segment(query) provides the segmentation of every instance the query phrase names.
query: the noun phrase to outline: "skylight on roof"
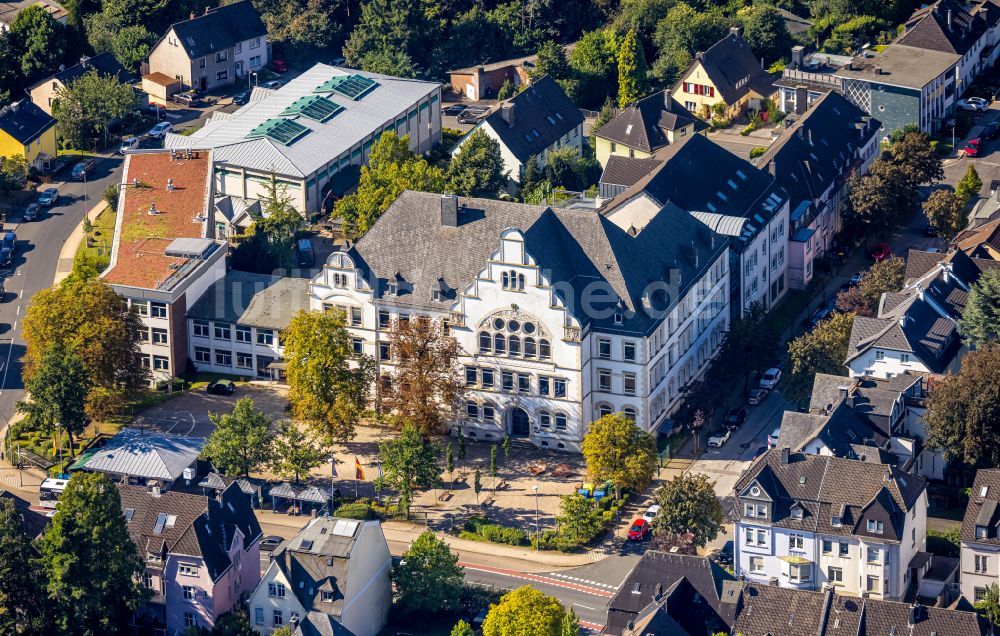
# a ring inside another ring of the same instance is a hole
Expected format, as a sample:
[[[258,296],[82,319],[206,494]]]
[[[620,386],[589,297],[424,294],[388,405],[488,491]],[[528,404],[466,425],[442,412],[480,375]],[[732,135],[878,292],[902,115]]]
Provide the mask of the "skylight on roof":
[[[737,190],[738,188],[737,184],[732,180],[730,178],[728,181],[727,179],[727,183],[733,190]]]
[[[710,202],[706,202],[706,206],[710,212],[717,212],[717,208]]]
[[[747,181],[748,177],[741,170],[737,169],[736,174],[741,180],[746,181]]]
[[[982,486],[980,490],[980,497],[986,497],[986,496],[988,492],[988,486]]]
[[[555,125],[556,121],[553,116],[549,115],[545,117],[549,123],[553,125]]]
[[[555,115],[558,120],[562,120],[564,119],[560,112],[556,112]]]
[[[378,82],[357,74],[353,74],[333,77],[314,89],[314,93],[336,92],[353,100],[358,100],[378,86]]]
[[[715,194],[719,197],[718,198],[724,201],[728,200],[727,196],[723,193],[723,192],[719,191]]]
[[[292,120],[286,119],[269,119],[256,127],[247,134],[246,139],[253,139],[263,137],[267,137],[283,145],[289,145],[302,136],[309,132],[308,128]]]
[[[279,114],[283,116],[300,115],[321,123],[325,122],[344,109],[343,107],[325,97],[317,95],[307,95],[297,100]]]
[[[538,130],[534,128],[531,129],[531,134],[536,138],[540,137],[540,134]]]

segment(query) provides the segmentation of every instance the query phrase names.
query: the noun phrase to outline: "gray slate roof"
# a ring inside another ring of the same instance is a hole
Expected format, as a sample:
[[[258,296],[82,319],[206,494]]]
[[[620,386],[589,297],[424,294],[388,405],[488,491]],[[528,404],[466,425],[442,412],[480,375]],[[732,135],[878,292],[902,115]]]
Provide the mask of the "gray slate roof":
[[[188,318],[219,321],[255,327],[280,330],[287,328],[297,311],[309,309],[309,279],[265,275],[232,270],[209,287],[187,312]]]
[[[742,240],[756,234],[784,204],[789,195],[774,183],[773,177],[701,135],[694,135],[660,149],[656,156],[664,161],[648,175],[604,205],[600,212],[609,214],[638,195],[644,194],[662,205],[669,202],[686,211],[718,214],[746,219],[742,239],[735,244],[738,248]]]
[[[629,187],[633,185],[653,170],[660,164],[659,160],[652,158],[636,158],[611,155],[608,160],[600,179],[600,183],[604,184]]]
[[[990,469],[982,468],[977,471],[974,483],[969,495],[969,499],[962,523],[959,537],[961,541],[980,544],[1000,545],[1000,532],[997,527],[1000,522],[1000,469]],[[976,538],[976,525],[987,527],[988,531],[986,538]]]
[[[236,43],[259,37],[264,38],[267,34],[267,30],[251,0],[244,0],[230,4],[208,8],[204,14],[172,25],[178,40],[190,58],[195,59],[233,47]]]
[[[904,517],[919,500],[926,487],[926,480],[918,476],[906,474],[893,467],[837,457],[791,453],[788,464],[782,464],[782,451],[774,448],[761,456],[735,484],[734,493],[739,497],[756,481],[774,502],[773,525],[781,527],[793,527],[826,534],[852,536],[867,536],[896,541],[901,540]],[[869,534],[866,522],[870,518],[884,522],[884,534]],[[806,509],[802,520],[792,520],[789,510],[794,502]],[[838,527],[831,525],[833,516],[841,516],[844,522]],[[743,512],[738,505],[735,512],[739,517]]]
[[[250,102],[231,114],[210,118],[203,128],[188,136],[168,134],[164,145],[168,148],[214,149],[211,157],[216,164],[226,164],[263,172],[298,177],[310,176],[369,136],[381,130],[440,87],[437,83],[382,75],[316,64],[281,88]],[[323,124],[302,116],[294,120],[310,131],[289,145],[283,145],[268,138],[245,139],[252,130],[269,119],[282,118],[281,113],[298,99],[313,95],[322,95],[344,108]],[[334,92],[314,93],[314,89],[332,78],[355,74],[375,80],[379,85],[356,101],[348,99]]]
[[[612,325],[612,312],[605,318],[594,318],[580,306],[586,290],[607,292],[611,309],[622,299],[626,315],[624,323],[615,329],[644,333],[661,322],[660,312],[673,306],[692,284],[700,278],[728,245],[728,241],[713,234],[689,215],[673,206],[667,206],[635,237],[602,216],[589,210],[544,207],[489,199],[461,198],[458,227],[441,225],[441,195],[406,190],[348,252],[367,281],[379,281],[377,294],[384,303],[440,309],[454,301],[433,302],[432,293],[442,277],[448,289],[462,291],[472,284],[492,254],[499,248],[501,231],[516,227],[524,233],[526,250],[553,284],[569,285],[572,295],[557,290],[572,313],[584,324]],[[672,266],[680,273],[680,288],[642,300],[650,284],[665,281]],[[406,292],[394,297],[385,297],[385,282],[399,274]],[[657,311],[645,311],[646,301]]]
[[[939,0],[928,7],[917,9],[905,23],[905,32],[896,41],[901,44],[931,50],[965,55],[984,34],[988,27],[987,21],[978,11],[974,14],[967,11],[967,6],[951,0]],[[999,18],[994,17],[992,22]]]
[[[500,139],[501,143],[523,164],[532,156],[539,154],[584,121],[583,115],[553,78],[546,75],[534,81],[524,90],[497,105],[492,112],[478,123],[477,127],[488,123]],[[513,109],[513,123],[504,118],[504,108]]]
[[[50,76],[40,80],[26,90],[30,91],[39,86],[57,80],[65,85],[93,70],[101,76],[115,76],[120,82],[127,83],[135,79],[132,73],[127,70],[117,61],[112,53],[102,53],[91,57],[84,57],[76,64],[57,72]]]
[[[0,129],[22,144],[27,145],[35,140],[56,124],[56,120],[28,99],[22,99],[0,108]]]
[[[668,143],[668,138],[664,131],[672,131],[691,124],[695,124],[695,131],[703,130],[707,125],[674,100],[669,91],[664,90],[644,98],[627,107],[613,119],[592,134],[597,137],[648,153],[652,152]]]
[[[696,53],[696,59],[691,65],[701,62],[702,66],[723,99],[727,104],[734,104],[752,91],[767,98],[775,92],[774,83],[782,74],[771,74],[761,67],[761,61],[755,57],[748,42],[740,35],[730,32],[706,51]],[[687,71],[681,77],[686,77]]]
[[[117,484],[123,510],[126,514],[128,531],[142,557],[147,553],[163,555],[170,553],[202,557],[212,580],[216,581],[232,564],[228,551],[237,529],[243,534],[242,548],[245,552],[262,537],[261,528],[251,507],[249,498],[233,483],[215,498],[173,491],[165,491],[153,496],[145,487]],[[163,519],[169,515],[174,516],[173,524],[164,523]]]
[[[183,470],[193,464],[206,444],[206,439],[198,437],[184,437],[125,427],[85,461],[81,468],[91,471],[130,476],[145,479],[163,480],[172,482],[182,476]]]

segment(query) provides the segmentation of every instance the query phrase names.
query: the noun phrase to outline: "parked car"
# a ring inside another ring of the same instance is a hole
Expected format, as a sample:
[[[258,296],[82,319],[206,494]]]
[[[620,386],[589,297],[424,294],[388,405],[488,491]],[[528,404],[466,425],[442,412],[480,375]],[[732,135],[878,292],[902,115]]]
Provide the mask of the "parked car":
[[[732,436],[732,429],[724,428],[722,430],[708,438],[708,447],[719,448],[723,446]]]
[[[877,245],[875,250],[870,257],[876,262],[881,262],[892,257],[891,247],[887,243],[883,242]]]
[[[980,138],[976,138],[969,141],[966,145],[963,150],[964,155],[968,157],[976,157],[980,154],[982,147],[982,142]]]
[[[628,532],[628,540],[641,541],[645,539],[649,535],[650,529],[650,523],[644,518],[639,518],[634,520]]]
[[[299,267],[304,268],[312,268],[315,264],[315,255],[311,241],[306,238],[297,240],[296,249],[296,262]]]
[[[59,196],[58,189],[53,187],[54,188],[48,188],[41,193],[38,200],[39,205],[46,207],[52,207],[57,201]]]
[[[732,541],[728,541],[723,546],[715,555],[715,559],[719,564],[725,566],[733,564],[733,545]]]
[[[27,205],[23,214],[22,217],[24,221],[33,221],[37,220],[40,210],[40,205],[36,202],[32,202]]]
[[[781,379],[782,374],[780,368],[769,368],[763,375],[759,381],[760,388],[769,390],[774,389]]]
[[[766,397],[768,393],[767,389],[757,388],[751,390],[748,395],[748,403],[751,405],[758,405],[763,402]]]
[[[244,105],[249,102],[250,95],[250,91],[244,91],[233,97],[233,103],[237,105]]]
[[[461,104],[453,104],[453,105],[442,108],[442,114],[448,116],[456,116],[462,113],[466,108],[466,106]]]
[[[1000,136],[1000,121],[995,120],[986,124],[982,133],[982,137],[988,140],[992,140]]]
[[[271,66],[274,71],[278,73],[284,73],[288,71],[288,67],[286,61],[280,58],[272,60]]]
[[[660,511],[660,505],[654,504],[647,509],[643,515],[643,518],[647,520],[651,524]]]
[[[738,428],[745,423],[747,416],[746,409],[741,407],[741,408],[730,409],[726,415],[724,421],[724,425],[728,428]]]
[[[263,552],[272,552],[284,540],[282,537],[275,535],[271,535],[263,538],[260,544],[260,550]]]
[[[476,107],[471,107],[463,110],[457,117],[458,124],[475,124],[488,112],[488,108]]]
[[[198,102],[199,100],[197,91],[193,90],[189,90],[176,93],[172,95],[171,99],[180,104],[187,106],[191,106]]]
[[[829,307],[824,306],[817,309],[813,314],[810,319],[808,326],[810,330],[820,322],[829,318],[833,312]]]
[[[274,90],[280,88],[283,84],[283,80],[271,80],[259,85],[265,89]]]
[[[119,148],[119,154],[125,154],[129,150],[137,148],[140,142],[138,137],[131,136],[122,140],[121,144]]]
[[[96,168],[96,161],[93,159],[88,159],[79,162],[73,166],[71,173],[71,178],[75,181],[82,181],[87,177],[92,174]]]
[[[160,139],[165,137],[166,133],[172,131],[172,123],[164,121],[158,123],[148,131],[147,135],[152,138]]]
[[[956,106],[961,110],[980,113],[981,112],[985,112],[988,108],[988,104],[985,99],[977,97],[970,97],[956,102]]]
[[[206,390],[209,394],[230,395],[236,392],[236,384],[229,380],[224,379],[212,382],[207,385]]]
[[[771,432],[768,436],[767,441],[768,445],[768,449],[774,448],[777,444],[780,433],[780,426]]]

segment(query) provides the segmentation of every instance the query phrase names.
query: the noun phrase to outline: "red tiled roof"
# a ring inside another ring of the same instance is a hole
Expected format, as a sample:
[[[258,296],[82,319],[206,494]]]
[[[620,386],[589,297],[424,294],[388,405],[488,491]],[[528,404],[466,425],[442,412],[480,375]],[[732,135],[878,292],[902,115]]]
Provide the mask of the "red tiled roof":
[[[175,238],[200,238],[204,236],[203,223],[194,220],[196,216],[205,214],[208,198],[210,159],[208,151],[198,151],[192,159],[172,159],[169,152],[135,154],[127,156],[123,182],[130,184],[122,189],[120,232],[115,238],[113,267],[104,274],[105,281],[112,284],[156,289],[187,259],[164,255],[167,246]],[[167,179],[172,179],[174,190],[167,191]],[[140,188],[130,186],[134,179],[139,179]],[[148,214],[152,204],[157,209],[157,214]]]

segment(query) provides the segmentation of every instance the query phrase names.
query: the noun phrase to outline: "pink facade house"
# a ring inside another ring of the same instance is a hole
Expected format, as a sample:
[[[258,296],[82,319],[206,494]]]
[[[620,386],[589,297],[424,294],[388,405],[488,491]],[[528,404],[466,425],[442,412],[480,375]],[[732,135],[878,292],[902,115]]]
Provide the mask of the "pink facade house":
[[[165,629],[165,634],[177,634],[190,627],[211,629],[219,617],[239,607],[241,601],[252,592],[260,579],[260,541],[262,533],[248,498],[235,482],[215,497],[169,491],[163,492],[156,485],[149,487],[119,485],[123,511],[130,534],[146,564],[145,581],[154,594],[136,614],[135,621],[139,627]]]

